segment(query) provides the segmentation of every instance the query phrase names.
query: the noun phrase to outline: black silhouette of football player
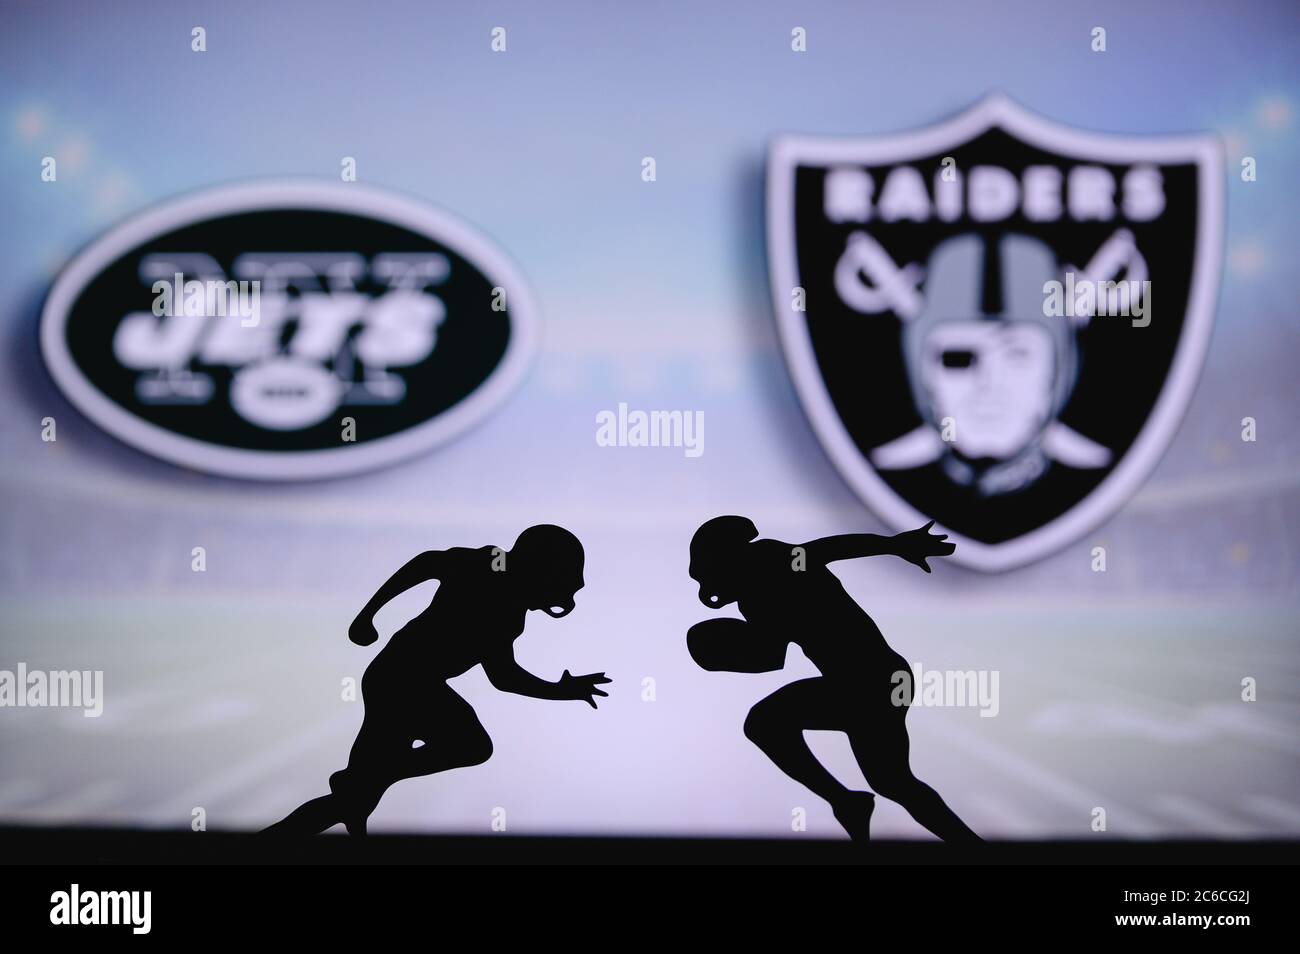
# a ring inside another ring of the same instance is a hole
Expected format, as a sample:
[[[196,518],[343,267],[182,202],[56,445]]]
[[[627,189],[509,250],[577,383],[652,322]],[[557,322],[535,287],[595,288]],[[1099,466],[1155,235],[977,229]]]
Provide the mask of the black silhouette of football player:
[[[527,612],[536,609],[558,619],[573,611],[576,592],[583,587],[584,549],[575,535],[558,526],[540,525],[525,529],[508,552],[492,546],[423,552],[393,574],[351,623],[349,638],[362,647],[379,639],[372,618],[381,607],[402,592],[431,579],[441,583],[428,608],[397,631],[366,669],[362,682],[365,715],[346,768],[329,777],[330,794],[309,801],[266,831],[278,833],[317,833],[342,821],[351,835],[365,834],[367,820],[388,787],[400,780],[483,763],[491,757],[494,745],[471,706],[447,685],[447,681],[480,664],[494,688],[543,700],[581,700],[596,708],[595,696],[608,696],[598,686],[612,682],[602,673],[572,676],[567,669],[556,683],[547,681],[523,669],[514,659],[513,642],[523,633]]]
[[[735,602],[744,619],[714,619],[695,624],[688,633],[688,648],[697,663],[710,671],[765,672],[783,669],[788,643],[796,643],[823,675],[788,684],[754,705],[744,723],[744,733],[783,771],[829,803],[837,820],[854,840],[867,840],[875,799],[871,792],[850,791],[818,761],[804,739],[804,730],[845,731],[866,780],[875,793],[899,803],[924,827],[947,842],[980,841],[930,786],[916,778],[909,765],[909,740],[905,724],[907,706],[897,673],[912,674],[909,665],[886,642],[873,620],[849,595],[828,567],[831,562],[883,554],[895,554],[930,573],[927,558],[951,554],[956,547],[927,526],[890,537],[867,534],[833,536],[798,545],[760,538],[753,522],[742,516],[721,516],[705,522],[691,539],[689,575],[699,584],[699,600],[714,610]]]

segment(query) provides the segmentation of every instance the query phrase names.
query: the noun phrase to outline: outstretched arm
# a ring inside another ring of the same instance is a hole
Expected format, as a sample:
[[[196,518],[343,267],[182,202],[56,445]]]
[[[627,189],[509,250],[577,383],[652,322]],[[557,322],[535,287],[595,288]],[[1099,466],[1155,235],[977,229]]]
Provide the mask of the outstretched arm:
[[[817,564],[824,564],[837,561],[892,553],[892,538],[873,534],[847,534],[821,538],[804,544],[803,547],[811,561]]]
[[[594,697],[609,695],[596,686],[612,682],[602,673],[573,676],[566,669],[559,681],[554,683],[546,681],[522,668],[514,658],[512,651],[508,650],[491,657],[485,658],[482,665],[491,684],[499,690],[534,698],[552,700],[582,700],[597,709]]]
[[[804,545],[809,559],[815,563],[824,564],[840,560],[887,554],[896,555],[928,572],[932,572],[926,561],[930,557],[946,556],[955,551],[955,544],[945,542],[947,534],[933,534],[929,532],[934,523],[933,519],[923,527],[888,537],[871,534],[849,534],[818,539]]]
[[[413,558],[391,576],[360,611],[349,628],[349,638],[359,645],[369,645],[377,640],[378,636],[373,623],[373,618],[377,611],[398,595],[415,586],[432,579],[439,579],[445,567],[445,553],[441,551],[426,551]]]

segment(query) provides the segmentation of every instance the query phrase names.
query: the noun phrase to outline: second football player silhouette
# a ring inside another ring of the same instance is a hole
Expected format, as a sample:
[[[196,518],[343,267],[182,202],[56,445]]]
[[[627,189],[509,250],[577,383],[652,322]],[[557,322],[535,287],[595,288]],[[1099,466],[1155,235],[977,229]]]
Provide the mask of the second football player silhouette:
[[[868,784],[880,795],[899,803],[922,825],[945,841],[979,841],[933,789],[915,777],[909,765],[909,740],[905,724],[907,704],[898,704],[896,673],[911,671],[905,660],[888,645],[873,620],[852,599],[828,567],[831,562],[881,554],[897,555],[930,573],[927,558],[950,554],[955,547],[930,531],[932,524],[891,537],[855,534],[824,538],[797,545],[761,538],[753,522],[742,516],[721,516],[703,523],[690,543],[690,575],[699,584],[699,600],[714,610],[735,602],[744,619],[717,619],[698,623],[688,632],[688,649],[704,669],[746,672],[774,671],[783,667],[788,643],[795,642],[823,675],[788,684],[756,704],[745,719],[744,734],[787,774],[829,803],[836,818],[854,840],[867,840],[874,803],[873,793],[851,791],[819,763],[804,739],[804,730],[845,731]]]

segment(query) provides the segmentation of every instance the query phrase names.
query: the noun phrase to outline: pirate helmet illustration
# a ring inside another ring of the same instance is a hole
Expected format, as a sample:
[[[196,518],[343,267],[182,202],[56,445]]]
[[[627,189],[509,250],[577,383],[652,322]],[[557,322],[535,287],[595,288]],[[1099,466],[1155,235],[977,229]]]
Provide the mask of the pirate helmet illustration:
[[[902,352],[913,400],[925,425],[874,450],[871,461],[882,470],[906,469],[939,461],[951,479],[988,495],[1017,491],[1036,480],[1053,461],[1076,468],[1102,468],[1110,462],[1110,451],[1057,421],[1078,380],[1080,361],[1077,330],[1084,323],[1044,313],[1043,286],[1061,274],[1052,251],[1042,240],[1014,233],[987,237],[972,232],[960,234],[938,244],[927,263],[924,296],[914,309],[903,311]]]
[[[787,366],[810,426],[840,475],[882,521],[900,531],[932,519],[958,544],[953,560],[985,572],[1017,568],[1066,547],[1116,513],[1154,469],[1173,438],[1195,388],[1213,325],[1223,237],[1223,147],[1215,135],[1122,136],[1061,125],[994,93],[938,124],[893,133],[852,136],[783,135],[774,140],[768,159],[766,217],[768,260],[775,313]],[[1151,285],[1162,302],[1153,321]]]

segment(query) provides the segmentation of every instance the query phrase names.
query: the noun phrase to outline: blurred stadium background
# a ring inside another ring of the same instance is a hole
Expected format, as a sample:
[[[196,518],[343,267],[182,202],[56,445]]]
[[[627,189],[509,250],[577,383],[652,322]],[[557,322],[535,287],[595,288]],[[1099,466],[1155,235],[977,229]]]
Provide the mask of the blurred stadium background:
[[[1093,807],[1107,809],[1109,838],[1300,836],[1300,651],[1297,618],[1300,523],[1296,195],[1299,8],[1289,3],[947,3],[886,10],[861,5],[510,3],[475,5],[7,3],[0,13],[0,155],[7,218],[0,240],[0,599],[0,668],[104,669],[107,700],[99,720],[68,710],[0,709],[0,823],[188,825],[197,805],[213,828],[263,827],[317,793],[346,758],[362,708],[340,700],[340,680],[360,676],[372,653],[346,642],[347,622],[389,573],[420,549],[510,542],[522,527],[546,520],[571,527],[588,547],[588,583],[571,618],[530,620],[518,658],[544,677],[606,669],[615,681],[600,712],[497,694],[477,669],[455,681],[497,743],[487,765],[396,785],[372,820],[374,829],[485,832],[499,806],[513,832],[784,835],[803,806],[811,835],[839,835],[829,810],[773,768],[739,732],[748,705],[811,668],[793,649],[786,673],[751,676],[703,673],[686,655],[684,631],[705,614],[686,575],[686,543],[701,520],[726,511],[751,515],[765,535],[791,539],[882,527],[839,479],[806,424],[783,364],[768,302],[762,231],[762,159],[774,133],[882,133],[930,124],[997,88],[1062,123],[1127,134],[1217,130],[1229,153],[1227,262],[1209,360],[1185,422],[1156,473],[1117,515],[1085,540],[1029,568],[991,577],[943,565],[930,577],[889,558],[845,566],[839,574],[902,654],[928,668],[1001,670],[1001,713],[921,708],[910,716],[915,767],[982,835],[1016,838],[1089,837]],[[454,443],[386,471],[326,482],[271,486],[188,473],[120,445],[72,410],[46,377],[36,346],[36,315],[53,275],[80,247],[125,215],[196,187],[266,175],[336,176],[342,156],[356,156],[360,180],[426,198],[486,232],[522,267],[539,300],[546,338],[532,375],[501,411]],[[618,405],[705,411],[705,454],[595,446],[595,414]],[[844,739],[818,732],[812,744],[845,780],[859,779]],[[876,830],[891,837],[928,837],[895,805],[881,802]],[[419,589],[390,605],[377,620],[385,637],[429,598]],[[59,182],[39,181],[43,155],[59,156]],[[791,27],[807,28],[809,53],[790,53]],[[1090,572],[1092,546],[1108,547],[1108,573]],[[508,53],[490,53],[489,30],[507,27]],[[192,26],[207,28],[208,53],[190,53]],[[1236,176],[1243,155],[1258,159],[1258,182]],[[58,443],[41,443],[39,421],[57,418]],[[207,548],[208,572],[190,572],[190,549]],[[1245,676],[1259,680],[1259,702],[1239,701]],[[657,157],[658,182],[639,180],[644,155]],[[1259,441],[1240,441],[1242,417],[1257,418]],[[1108,52],[1091,52],[1089,31],[1107,28]],[[656,701],[641,701],[644,678],[655,679]]]

